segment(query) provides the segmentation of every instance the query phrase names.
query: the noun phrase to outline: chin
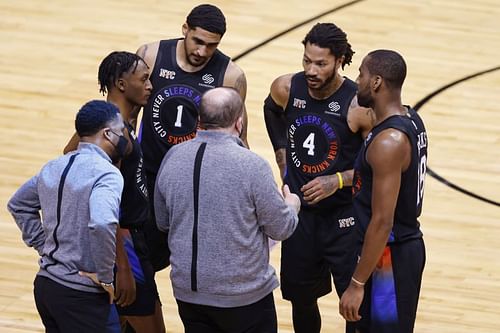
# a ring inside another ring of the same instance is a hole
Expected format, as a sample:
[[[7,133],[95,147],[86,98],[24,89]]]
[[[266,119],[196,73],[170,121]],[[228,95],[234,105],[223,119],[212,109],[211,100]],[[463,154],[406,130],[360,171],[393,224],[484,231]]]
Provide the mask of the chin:
[[[192,58],[190,58],[189,61],[191,65],[197,67],[202,65],[206,63],[206,61],[207,60],[203,59],[196,61]]]
[[[323,85],[319,82],[314,84],[308,83],[307,84],[308,88],[312,90],[320,90],[322,86]]]

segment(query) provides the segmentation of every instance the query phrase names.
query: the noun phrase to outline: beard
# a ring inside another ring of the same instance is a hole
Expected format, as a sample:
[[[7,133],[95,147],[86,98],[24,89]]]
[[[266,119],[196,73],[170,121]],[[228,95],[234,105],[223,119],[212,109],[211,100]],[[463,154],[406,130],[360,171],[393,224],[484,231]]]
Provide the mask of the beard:
[[[370,94],[363,94],[359,91],[358,90],[357,97],[358,105],[362,107],[369,108],[371,108],[373,103],[373,99]]]
[[[306,81],[307,83],[308,88],[312,90],[320,91],[324,89],[332,83],[335,79],[336,75],[336,71],[334,71],[330,76],[325,79],[326,80],[322,82],[319,80],[313,82],[318,83],[319,83],[319,86],[315,87],[316,86],[311,86],[311,82],[308,80]],[[315,77],[306,75],[306,79],[318,79]]]

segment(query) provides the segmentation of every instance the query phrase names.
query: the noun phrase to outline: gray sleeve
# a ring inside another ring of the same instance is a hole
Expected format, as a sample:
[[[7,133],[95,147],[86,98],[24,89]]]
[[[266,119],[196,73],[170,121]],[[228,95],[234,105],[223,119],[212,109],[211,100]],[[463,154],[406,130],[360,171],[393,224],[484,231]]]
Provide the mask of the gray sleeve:
[[[40,212],[41,207],[37,188],[38,176],[34,176],[19,188],[10,200],[7,206],[8,210],[12,215],[17,225],[21,231],[23,240],[28,247],[33,247],[41,256],[46,237],[42,226]]]
[[[166,205],[166,202],[164,194],[164,189],[162,183],[162,171],[165,163],[165,159],[161,166],[156,180],[154,198],[154,206],[155,212],[156,222],[158,229],[164,232],[168,232],[169,226],[170,228],[168,209]]]
[[[254,199],[258,223],[261,227],[266,235],[275,240],[284,240],[291,236],[297,225],[298,221],[298,217],[294,209],[286,204],[282,196],[274,179],[271,168],[267,162],[263,161],[261,165],[253,170],[258,171],[254,178],[253,186],[254,192]]]
[[[91,193],[89,201],[90,219],[89,223],[90,245],[91,254],[95,263],[98,281],[109,283],[113,281],[113,269],[115,261],[116,251],[116,234],[119,218],[119,211],[121,196],[123,188],[123,177],[118,173],[109,172],[105,174],[95,183]]]

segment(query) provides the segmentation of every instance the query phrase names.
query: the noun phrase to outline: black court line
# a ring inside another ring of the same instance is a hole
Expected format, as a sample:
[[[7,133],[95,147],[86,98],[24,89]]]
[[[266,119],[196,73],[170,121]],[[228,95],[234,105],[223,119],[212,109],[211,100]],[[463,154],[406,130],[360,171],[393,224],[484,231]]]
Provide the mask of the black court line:
[[[360,2],[365,0],[353,0],[355,1],[348,2],[344,4],[324,12],[299,23],[279,33],[272,36],[260,43],[246,50],[232,58],[235,62],[243,57],[267,44],[272,41],[300,27],[320,18],[324,16],[345,8],[353,5]]]
[[[456,85],[476,77],[499,70],[500,70],[500,65],[489,69],[472,74],[452,82],[442,87],[431,93],[415,104],[414,109],[418,110],[433,98],[444,91]],[[427,167],[427,173],[434,178],[449,187],[455,190],[464,194],[482,201],[496,206],[500,206],[500,202],[495,201],[482,196],[472,192],[464,188],[449,181],[431,169]]]
[[[288,33],[321,17],[358,3],[365,0],[356,0],[344,4],[319,14],[313,17],[299,23],[279,33],[272,36],[260,43],[246,50],[232,58],[234,62],[253,52],[272,41]],[[414,109],[418,110],[433,98],[439,94],[455,85],[484,74],[486,74],[500,69],[500,65],[493,68],[473,74],[452,82],[434,91],[415,104]],[[440,182],[453,189],[464,194],[479,200],[496,206],[500,206],[500,202],[495,201],[474,193],[464,188],[449,181],[434,171],[430,168],[427,168],[427,173]]]

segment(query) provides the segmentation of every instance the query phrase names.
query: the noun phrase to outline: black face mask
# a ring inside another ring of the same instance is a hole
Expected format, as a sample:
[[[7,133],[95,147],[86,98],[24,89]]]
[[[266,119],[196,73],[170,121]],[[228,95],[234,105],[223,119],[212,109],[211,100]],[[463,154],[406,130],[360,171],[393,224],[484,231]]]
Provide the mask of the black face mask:
[[[115,154],[112,158],[113,163],[117,163],[120,160],[124,158],[127,149],[128,141],[123,135],[121,136],[114,132],[115,131],[110,130],[110,132],[111,132],[117,136],[118,136],[118,142],[115,146],[112,142],[115,150]]]

